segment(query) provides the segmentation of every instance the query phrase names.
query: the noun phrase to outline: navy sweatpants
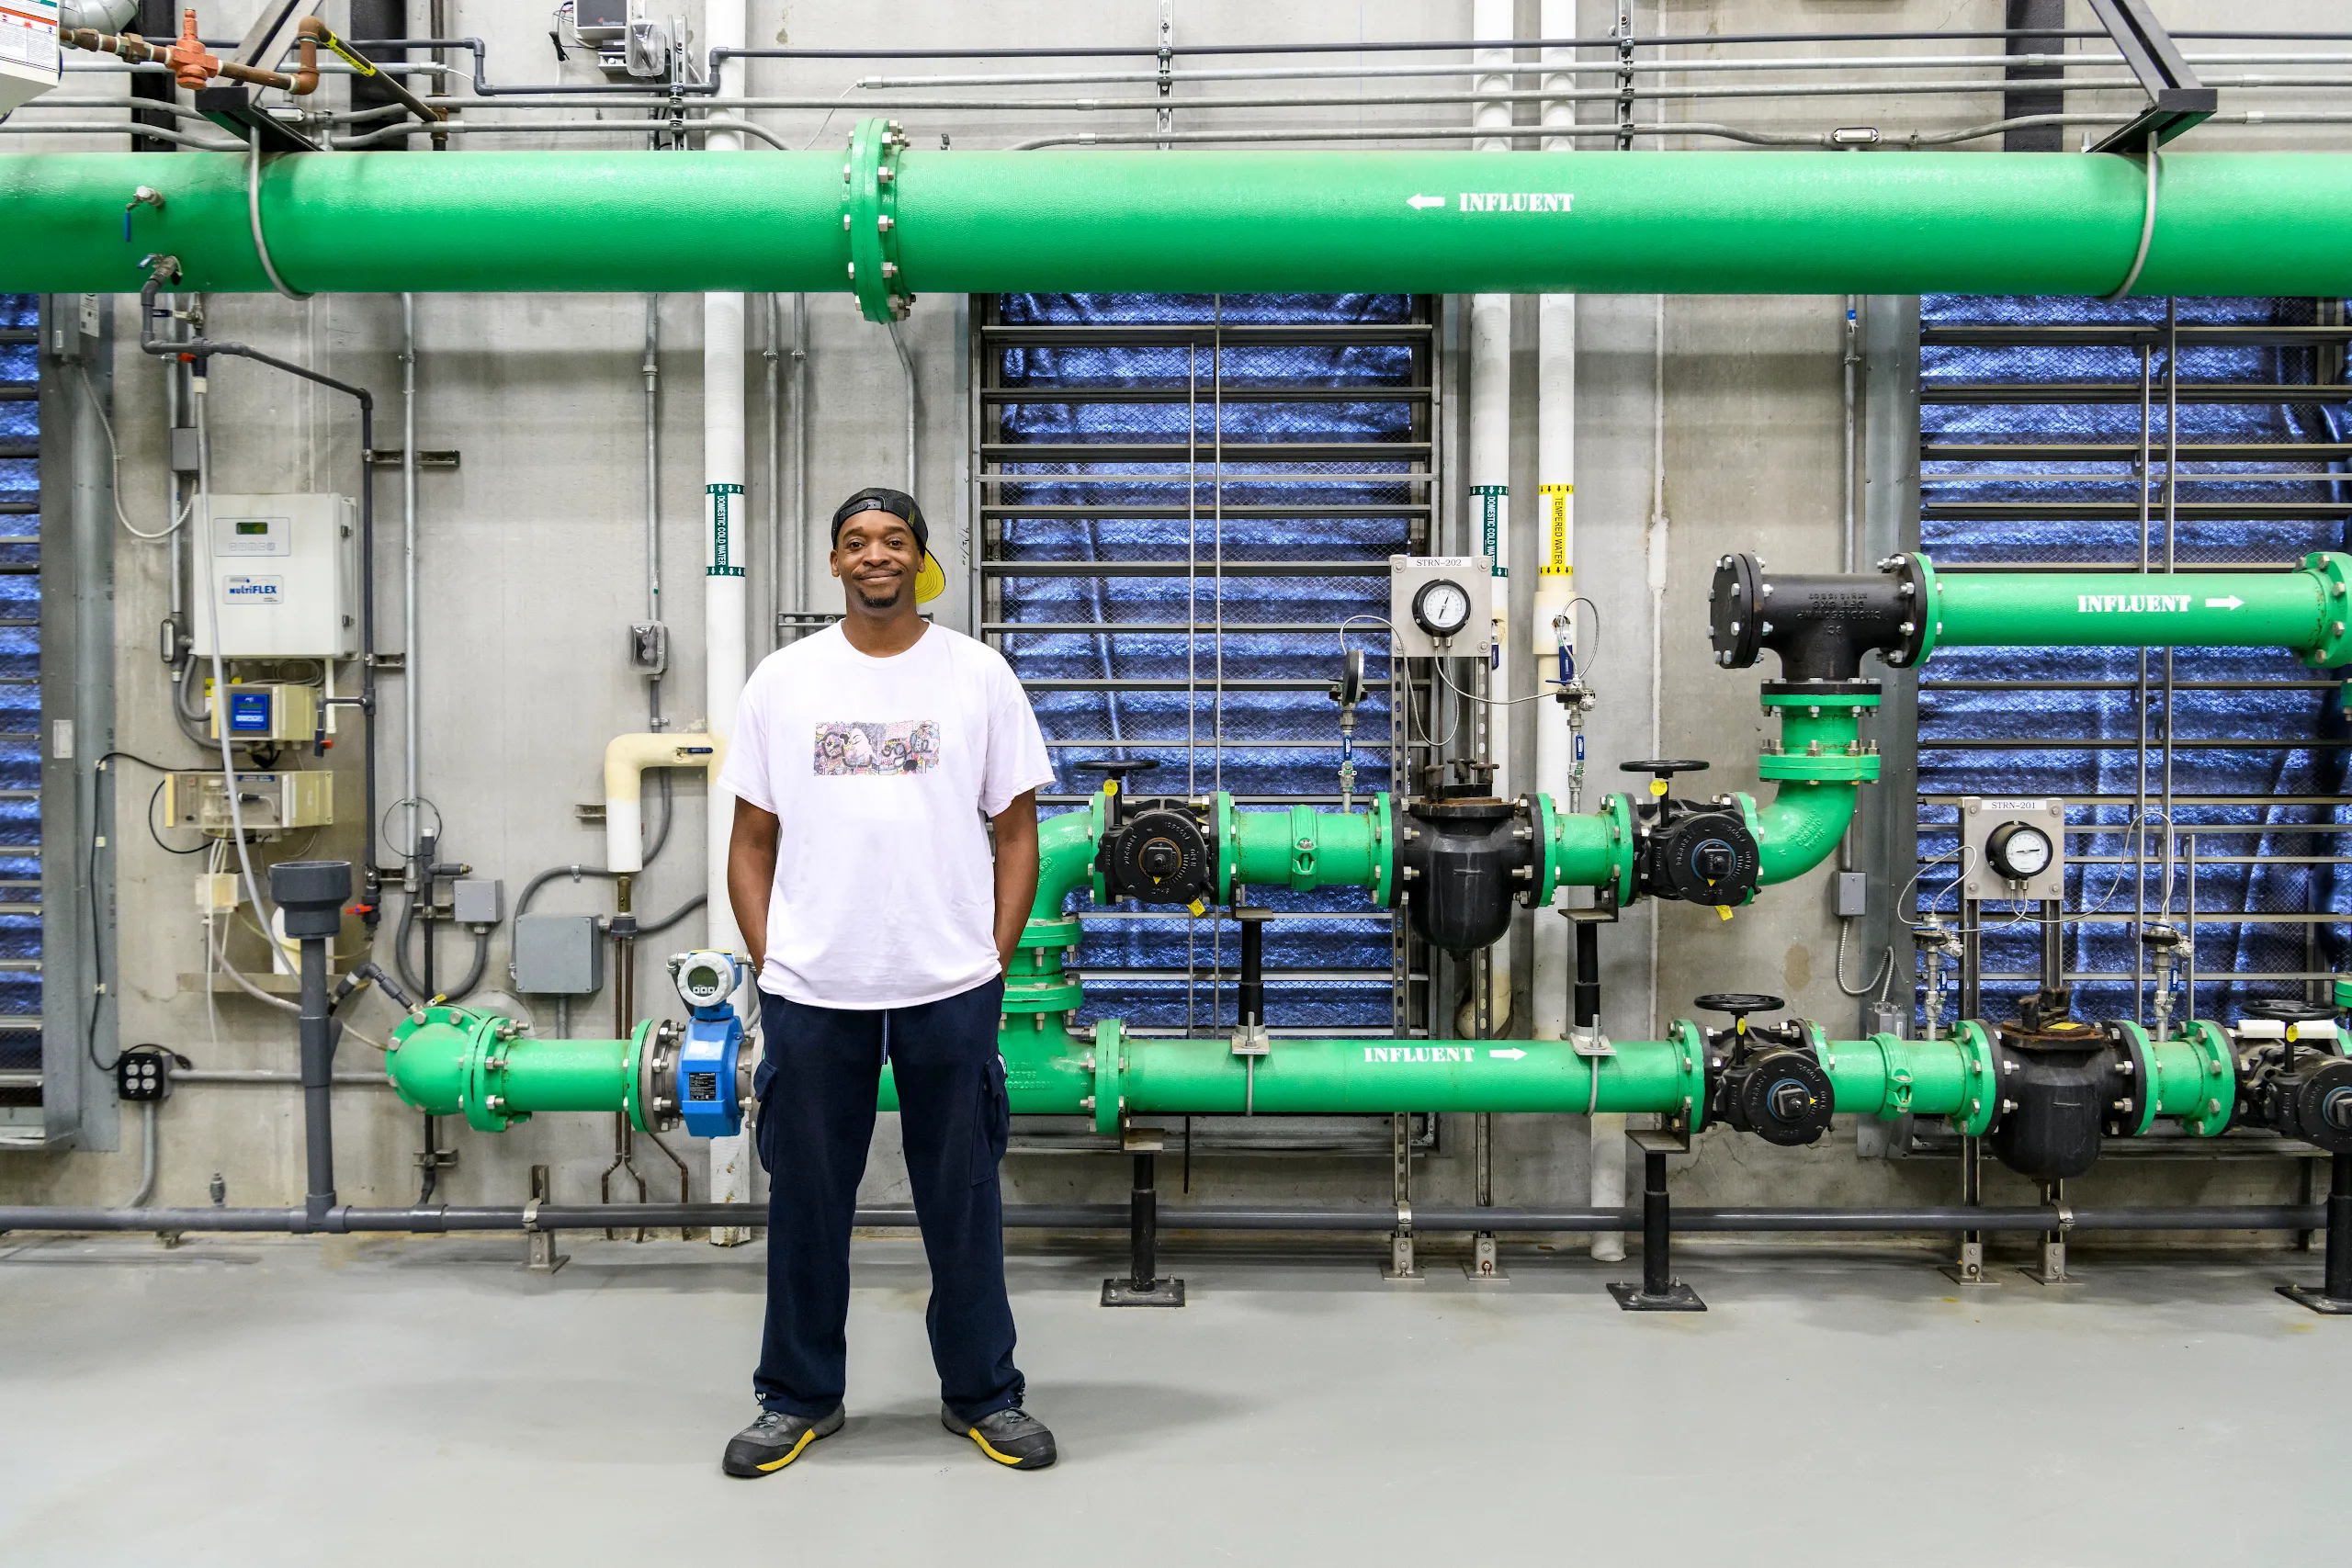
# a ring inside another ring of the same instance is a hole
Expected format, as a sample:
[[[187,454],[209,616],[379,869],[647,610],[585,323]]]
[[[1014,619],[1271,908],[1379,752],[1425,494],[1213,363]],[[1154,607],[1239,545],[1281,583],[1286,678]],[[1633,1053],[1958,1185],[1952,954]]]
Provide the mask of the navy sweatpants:
[[[899,1102],[906,1162],[933,1286],[925,1320],[944,1405],[970,1422],[1021,1403],[1024,1382],[1012,1359],[1016,1335],[1004,1280],[999,1165],[1009,1132],[1009,1104],[997,1038],[1003,982],[994,979],[958,995],[920,1006],[872,1011],[816,1008],[762,992],[763,1057],[757,1072],[759,1155],[770,1176],[767,1317],[754,1391],[763,1408],[813,1418],[831,1412],[844,1395],[850,1245],[858,1185],[866,1162],[886,1045]]]

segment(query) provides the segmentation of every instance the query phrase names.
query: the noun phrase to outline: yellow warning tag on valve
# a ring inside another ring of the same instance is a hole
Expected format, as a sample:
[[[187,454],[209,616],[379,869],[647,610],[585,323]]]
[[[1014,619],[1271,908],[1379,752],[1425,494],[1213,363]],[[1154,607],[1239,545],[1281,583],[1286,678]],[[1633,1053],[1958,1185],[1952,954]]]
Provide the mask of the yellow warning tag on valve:
[[[1204,901],[1195,898],[1188,907],[1190,913],[1196,918],[1204,914],[1205,910]]]
[[[1668,782],[1666,778],[1654,778],[1649,787],[1651,794],[1655,796],[1663,796],[1668,793]]]
[[[1119,791],[1119,782],[1116,776],[1106,776],[1102,789],[1105,795],[1115,795]]]
[[[1728,921],[1733,919],[1733,910],[1731,906],[1719,905],[1714,908],[1722,920]]]

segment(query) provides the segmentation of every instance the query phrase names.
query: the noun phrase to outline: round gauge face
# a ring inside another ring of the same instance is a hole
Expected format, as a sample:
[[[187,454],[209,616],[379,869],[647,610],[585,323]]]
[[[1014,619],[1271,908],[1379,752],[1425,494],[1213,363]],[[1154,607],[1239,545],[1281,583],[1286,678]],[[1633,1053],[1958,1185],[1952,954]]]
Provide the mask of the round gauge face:
[[[2054,850],[2050,837],[2040,829],[2025,824],[2010,824],[1996,831],[1987,841],[1987,853],[1997,872],[2011,882],[2024,881],[2040,874],[2051,865]]]
[[[1432,637],[1449,638],[1460,633],[1469,619],[1471,605],[1469,594],[1460,584],[1450,580],[1439,579],[1426,583],[1416,594],[1412,602],[1412,612],[1417,624]]]

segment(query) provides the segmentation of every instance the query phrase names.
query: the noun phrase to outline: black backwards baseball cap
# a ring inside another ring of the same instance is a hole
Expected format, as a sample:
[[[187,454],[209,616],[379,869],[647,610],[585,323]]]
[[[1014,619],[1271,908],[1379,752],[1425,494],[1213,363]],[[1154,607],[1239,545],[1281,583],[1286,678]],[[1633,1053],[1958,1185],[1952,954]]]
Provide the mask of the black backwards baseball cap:
[[[886,487],[869,487],[852,495],[838,507],[831,520],[831,540],[837,547],[841,530],[851,516],[868,511],[882,511],[904,520],[916,538],[922,558],[915,585],[915,601],[922,604],[936,599],[945,591],[944,572],[928,548],[928,525],[916,501],[904,491]]]

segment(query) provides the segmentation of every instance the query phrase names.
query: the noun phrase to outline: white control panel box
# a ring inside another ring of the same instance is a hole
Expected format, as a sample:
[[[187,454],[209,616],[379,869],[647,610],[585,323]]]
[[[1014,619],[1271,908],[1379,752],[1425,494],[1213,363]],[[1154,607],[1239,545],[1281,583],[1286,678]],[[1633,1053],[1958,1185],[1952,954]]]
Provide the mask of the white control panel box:
[[[57,0],[9,0],[0,6],[0,114],[5,114],[58,85],[62,80],[58,32],[59,19]]]
[[[192,526],[200,558],[194,608],[194,647],[198,658],[210,657],[215,620],[220,628],[220,655],[225,658],[351,658],[359,652],[359,571],[356,505],[347,497],[322,493],[265,495],[213,494],[208,553],[203,530]]]

